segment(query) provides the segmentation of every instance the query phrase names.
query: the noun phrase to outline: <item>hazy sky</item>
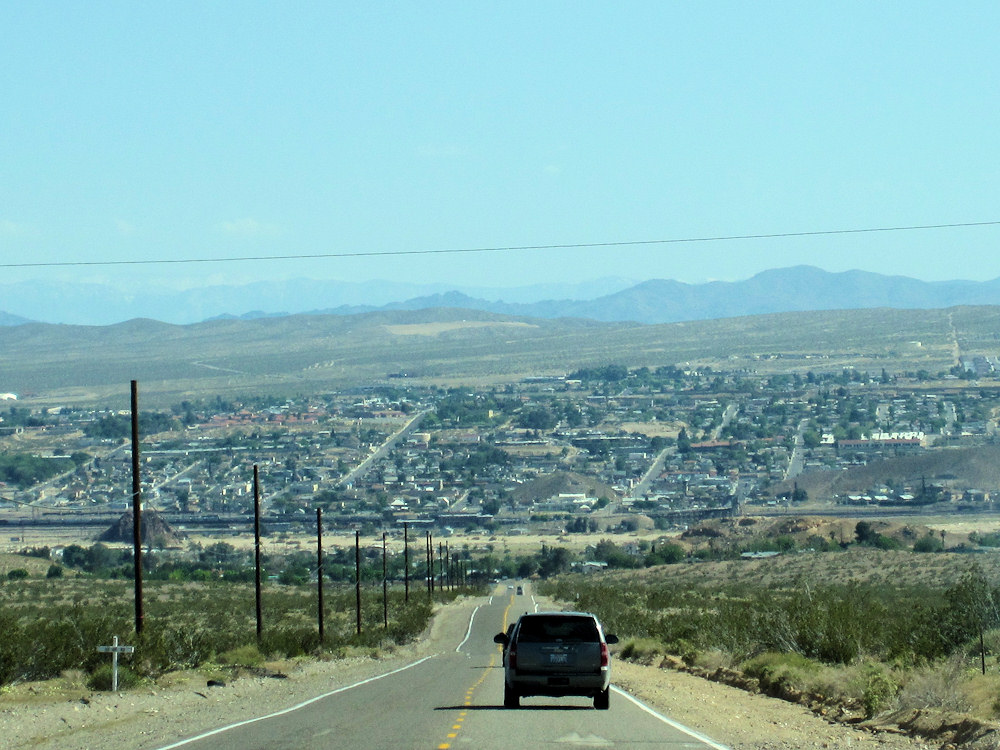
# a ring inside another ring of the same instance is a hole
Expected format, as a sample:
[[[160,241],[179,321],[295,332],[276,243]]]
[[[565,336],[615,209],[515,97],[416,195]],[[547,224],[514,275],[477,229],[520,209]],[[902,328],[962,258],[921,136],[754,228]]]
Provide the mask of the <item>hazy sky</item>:
[[[100,2],[1,2],[0,7],[0,264],[395,252],[636,241],[954,223],[1000,221],[1000,44],[1000,4],[993,2],[542,2]],[[142,266],[0,268],[0,278],[171,279],[183,285],[297,276],[346,280],[390,279],[498,286],[616,277],[737,280],[764,269],[807,263],[833,271],[857,268],[926,279],[991,279],[1000,276],[1000,225],[970,228],[628,247]]]

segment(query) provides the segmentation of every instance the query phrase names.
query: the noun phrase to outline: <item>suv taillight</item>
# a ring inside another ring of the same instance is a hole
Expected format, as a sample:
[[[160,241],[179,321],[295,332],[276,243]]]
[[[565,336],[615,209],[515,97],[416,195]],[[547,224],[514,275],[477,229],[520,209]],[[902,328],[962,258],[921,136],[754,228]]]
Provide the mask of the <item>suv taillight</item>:
[[[509,647],[507,657],[507,663],[510,669],[516,669],[517,664],[516,653],[516,649],[512,643]]]
[[[601,645],[601,660],[600,664],[602,668],[609,666],[609,651],[608,647],[606,643],[602,642]]]

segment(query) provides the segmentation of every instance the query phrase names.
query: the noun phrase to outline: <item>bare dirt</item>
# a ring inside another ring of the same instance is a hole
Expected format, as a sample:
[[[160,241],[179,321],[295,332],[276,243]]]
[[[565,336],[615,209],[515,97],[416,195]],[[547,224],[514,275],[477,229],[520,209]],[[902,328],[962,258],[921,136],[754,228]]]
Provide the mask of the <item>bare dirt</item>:
[[[89,691],[78,677],[15,686],[0,693],[0,745],[7,749],[116,750],[127,748],[156,748],[211,729],[288,708],[310,698],[394,669],[421,657],[452,647],[464,634],[476,600],[466,600],[441,608],[423,639],[380,658],[361,656],[333,661],[308,661],[268,665],[269,669],[224,679],[225,685],[208,686],[206,674],[194,672],[167,675],[155,684],[117,693]],[[896,724],[851,726],[817,714],[803,706],[742,690],[679,671],[615,661],[614,683],[656,710],[734,750],[778,750],[834,748],[906,750],[948,746],[956,731],[928,743],[908,737]],[[981,737],[975,748],[998,747]]]

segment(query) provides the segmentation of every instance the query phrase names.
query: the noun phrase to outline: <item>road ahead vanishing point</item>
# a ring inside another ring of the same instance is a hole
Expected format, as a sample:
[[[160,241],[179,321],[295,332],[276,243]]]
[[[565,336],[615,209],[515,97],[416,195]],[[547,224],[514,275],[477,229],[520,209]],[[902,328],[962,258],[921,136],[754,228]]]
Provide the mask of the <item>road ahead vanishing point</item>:
[[[159,750],[254,750],[356,748],[509,750],[513,748],[572,747],[699,749],[723,750],[725,746],[684,727],[613,687],[609,711],[595,711],[589,698],[522,698],[520,709],[503,709],[503,672],[499,649],[492,639],[521,613],[536,609],[531,595],[517,595],[503,586],[473,610],[466,635],[451,650],[432,655],[386,674],[309,699],[284,711],[215,730],[165,746]]]

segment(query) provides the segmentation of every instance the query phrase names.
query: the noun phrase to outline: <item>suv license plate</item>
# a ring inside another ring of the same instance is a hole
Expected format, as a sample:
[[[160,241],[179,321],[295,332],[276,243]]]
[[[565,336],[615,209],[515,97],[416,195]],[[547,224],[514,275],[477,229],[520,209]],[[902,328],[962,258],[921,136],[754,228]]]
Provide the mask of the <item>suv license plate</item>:
[[[550,664],[568,664],[568,654],[562,653],[551,653],[549,657]]]

